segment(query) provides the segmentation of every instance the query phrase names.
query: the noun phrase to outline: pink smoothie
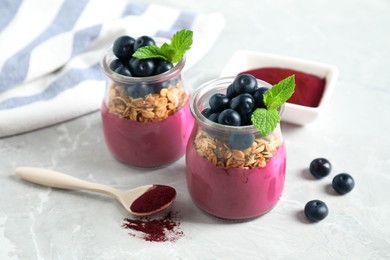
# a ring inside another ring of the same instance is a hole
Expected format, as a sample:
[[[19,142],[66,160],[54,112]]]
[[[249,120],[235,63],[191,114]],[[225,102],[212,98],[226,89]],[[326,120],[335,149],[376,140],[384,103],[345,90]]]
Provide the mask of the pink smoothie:
[[[112,153],[118,160],[130,165],[140,167],[159,167],[173,162],[180,158],[185,153],[186,145],[194,123],[194,120],[192,116],[188,105],[184,106],[178,111],[164,120],[157,122],[151,122],[143,123],[132,120],[122,118],[109,112],[105,103],[103,101],[101,111],[103,127],[106,143]]]
[[[286,162],[286,150],[284,144],[279,148],[275,156],[268,161],[267,165],[263,168],[244,169],[240,168],[225,168],[213,165],[210,161],[199,156],[197,152],[193,146],[193,142],[189,142],[187,149],[186,159],[187,169],[187,182],[188,188],[193,200],[198,207],[207,212],[218,217],[229,219],[245,219],[259,216],[271,210],[276,204],[281,196],[284,185]]]

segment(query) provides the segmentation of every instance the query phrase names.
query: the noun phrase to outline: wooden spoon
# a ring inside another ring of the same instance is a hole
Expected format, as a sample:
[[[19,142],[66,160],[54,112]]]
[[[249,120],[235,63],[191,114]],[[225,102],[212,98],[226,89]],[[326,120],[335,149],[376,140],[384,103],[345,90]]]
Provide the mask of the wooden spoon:
[[[109,186],[86,181],[58,172],[41,168],[27,167],[17,167],[15,173],[16,175],[23,179],[33,183],[55,188],[78,190],[83,190],[101,193],[112,197],[118,200],[128,212],[136,216],[145,216],[159,212],[170,206],[176,197],[176,190],[170,186],[162,185],[148,185],[142,186],[126,191],[119,190]]]

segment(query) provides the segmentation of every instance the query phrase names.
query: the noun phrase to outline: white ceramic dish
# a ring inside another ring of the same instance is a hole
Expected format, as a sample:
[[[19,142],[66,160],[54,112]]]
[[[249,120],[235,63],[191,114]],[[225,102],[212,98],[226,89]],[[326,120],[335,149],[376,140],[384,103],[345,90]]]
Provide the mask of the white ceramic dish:
[[[286,103],[282,117],[282,121],[299,125],[305,125],[312,122],[316,119],[326,106],[335,87],[338,76],[338,70],[335,66],[311,61],[289,57],[270,54],[251,51],[240,50],[233,55],[221,74],[220,77],[235,76],[240,73],[248,70],[267,67],[273,67],[297,70],[298,71],[308,73],[325,79],[326,83],[322,97],[319,103],[318,107],[309,107],[290,103]]]

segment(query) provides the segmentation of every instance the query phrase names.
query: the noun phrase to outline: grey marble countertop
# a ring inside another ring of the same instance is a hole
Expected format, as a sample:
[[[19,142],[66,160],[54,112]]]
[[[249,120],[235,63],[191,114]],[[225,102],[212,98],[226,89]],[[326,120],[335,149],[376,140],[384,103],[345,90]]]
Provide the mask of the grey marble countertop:
[[[159,0],[154,2],[197,12],[222,12],[226,21],[224,29],[209,53],[186,73],[187,84],[192,90],[207,80],[217,77],[234,52],[244,49],[283,55],[332,64],[339,68],[339,78],[329,106],[313,124],[302,127],[282,123],[282,129],[288,151],[286,183],[282,198],[272,211],[261,217],[247,222],[235,223],[218,219],[204,213],[193,204],[186,187],[184,158],[165,168],[154,170],[144,170],[131,168],[115,160],[106,147],[102,131],[100,112],[96,112],[67,122],[24,134],[0,139],[0,259],[314,259],[390,259],[390,204],[387,200],[390,196],[390,121],[390,32],[390,2],[386,0],[300,1],[296,0],[192,1]],[[151,183],[165,183],[177,188],[178,196],[172,208],[178,212],[184,236],[175,242],[155,243],[132,237],[121,226],[126,213],[117,202],[110,198],[85,192],[56,190],[22,182],[14,174],[15,167],[23,165],[54,169],[87,180],[125,189]],[[330,210],[329,216],[321,222],[311,225],[302,216],[303,206],[311,199],[325,200]],[[346,171],[355,178],[356,186],[352,192],[343,196],[334,195],[329,188],[333,175]],[[332,175],[320,180],[313,180],[306,172],[311,160],[318,157],[326,157],[333,163]]]

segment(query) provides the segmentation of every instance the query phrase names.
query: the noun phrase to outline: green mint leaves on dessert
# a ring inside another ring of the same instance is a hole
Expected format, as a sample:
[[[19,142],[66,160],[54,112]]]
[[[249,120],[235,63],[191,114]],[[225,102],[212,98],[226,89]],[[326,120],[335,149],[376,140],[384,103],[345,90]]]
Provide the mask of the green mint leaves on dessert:
[[[279,122],[280,121],[280,117],[278,111],[275,109],[270,110],[262,108],[258,108],[253,112],[252,117],[252,122],[255,127],[261,131],[261,132],[264,136],[270,133],[274,130],[276,126]]]
[[[257,108],[253,113],[251,117],[252,122],[255,127],[265,136],[272,132],[280,121],[280,116],[277,110],[283,104],[293,95],[295,87],[295,76],[293,75],[282,80],[271,88],[264,94],[263,98],[266,108]]]
[[[264,103],[266,106],[268,110],[275,109],[276,109],[282,105],[291,97],[294,92],[295,84],[295,76],[293,75],[282,80],[278,83],[274,85],[271,89],[266,92],[264,96]]]
[[[133,57],[140,59],[158,58],[166,60],[172,63],[176,63],[182,59],[186,51],[190,49],[193,41],[193,32],[190,30],[184,29],[175,33],[172,38],[170,44],[164,43],[161,47],[155,46],[148,46],[142,47],[136,50],[136,51],[133,55]]]

